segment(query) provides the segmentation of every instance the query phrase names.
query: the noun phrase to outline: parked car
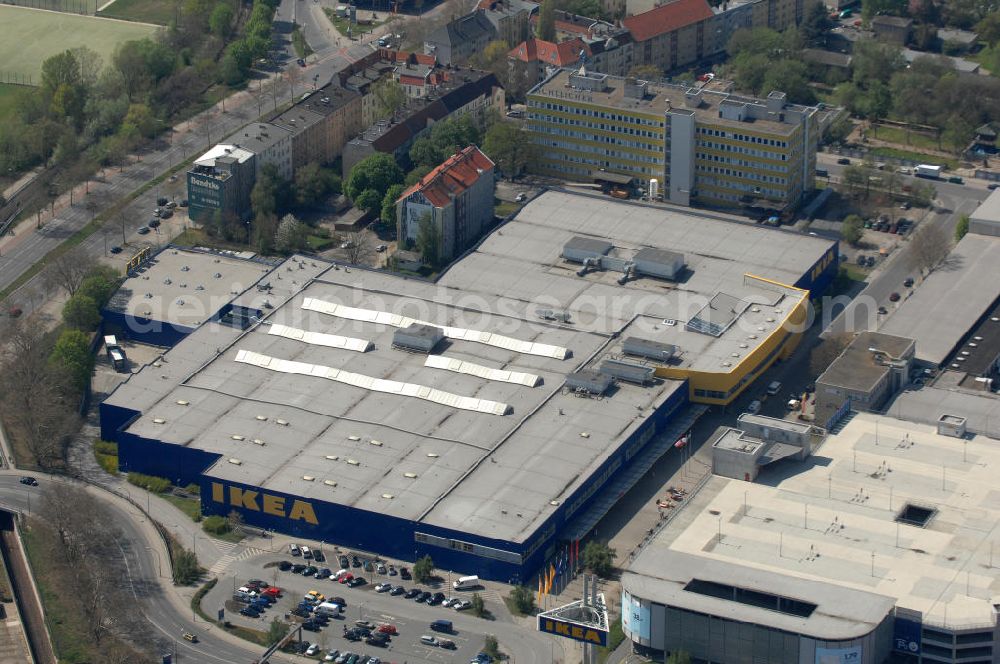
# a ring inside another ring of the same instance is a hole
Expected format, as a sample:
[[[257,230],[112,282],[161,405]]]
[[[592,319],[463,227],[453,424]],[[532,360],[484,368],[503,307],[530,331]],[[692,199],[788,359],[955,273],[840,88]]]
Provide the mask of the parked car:
[[[851,162],[849,158],[841,157],[843,158],[838,158],[836,163],[840,165],[849,165]]]
[[[747,412],[751,414],[756,414],[760,412],[762,404],[759,400],[754,400],[747,406]]]
[[[160,215],[160,218],[165,219],[167,219],[173,216],[173,212],[171,209],[167,208],[162,211]]]
[[[398,634],[398,631],[395,625],[389,623],[385,623],[378,626],[377,631],[385,634],[394,635]]]
[[[899,301],[901,297],[899,293],[897,292],[892,292],[889,297],[890,302],[895,302]]]
[[[436,637],[429,635],[421,635],[420,640],[421,644],[429,646],[434,646],[435,648],[438,644],[438,641]]]
[[[470,609],[472,605],[471,601],[467,600],[462,600],[453,604],[453,608],[457,611],[460,611]]]
[[[313,549],[313,559],[317,562],[325,562],[325,555],[322,551],[318,549]]]
[[[453,650],[457,649],[455,642],[447,639],[439,639],[438,646],[444,649]]]
[[[914,279],[912,277],[908,277],[904,280],[903,284],[905,288],[906,286],[907,288],[912,287],[914,283]]]
[[[258,618],[260,615],[260,611],[252,606],[248,606],[240,609],[239,613],[244,616],[254,618]]]
[[[303,570],[308,566],[304,565],[306,564],[296,563],[292,565],[292,567],[290,571],[294,574],[301,574]]]
[[[169,200],[165,197],[157,197],[156,202],[157,206],[166,206]]]
[[[172,210],[176,208],[178,205],[176,202],[172,201],[168,201],[165,205],[165,206],[168,210]]]
[[[301,641],[297,646],[295,651],[299,654],[304,654],[308,649],[311,645],[311,643],[307,641]]]
[[[405,588],[401,585],[397,585],[392,588],[389,594],[395,596],[402,595],[407,592]]]
[[[407,599],[413,599],[421,594],[421,590],[414,588],[406,592],[405,597]]]
[[[442,603],[445,599],[445,595],[440,592],[436,592],[432,597],[427,600],[427,603],[431,605],[436,605]]]
[[[161,225],[161,221],[157,218],[154,218],[149,221],[147,225],[151,228],[157,228]]]
[[[318,570],[315,566],[309,565],[302,572],[302,576],[315,576]]]
[[[137,229],[137,233],[140,235],[144,235],[150,233],[150,228],[147,226],[143,226]]]
[[[348,582],[349,587],[356,587],[364,585],[368,582],[362,577],[356,577],[352,579]]]
[[[347,584],[354,579],[353,574],[348,572],[340,576],[338,580],[340,584]]]
[[[410,572],[406,566],[400,568],[399,572],[402,579],[406,580],[410,580],[412,577]]]
[[[28,476],[24,476],[20,478],[20,483],[30,486],[38,486],[39,484],[37,480],[33,477]]]
[[[386,592],[390,592],[393,588],[392,584],[386,583],[380,583],[375,586],[375,591],[379,593]]]
[[[386,566],[382,563],[378,563],[376,567],[376,572],[383,575],[387,574],[387,570]]]
[[[292,542],[289,546],[289,553],[293,556],[301,556],[301,551],[298,545]]]
[[[348,557],[345,555],[341,555],[338,557],[338,561],[341,568],[348,568],[350,565]]]
[[[351,561],[351,566],[354,567],[361,567],[362,563],[360,559],[359,559],[357,555],[353,555]]]
[[[305,60],[302,58],[297,58],[296,63],[301,67],[305,67],[306,65]]]
[[[991,183],[987,185],[987,189],[993,191],[991,190],[996,190],[1000,185],[1000,184],[996,183]]]
[[[780,381],[772,381],[769,385],[767,389],[767,394],[772,396],[776,395],[780,391],[782,386]]]
[[[335,661],[340,655],[339,650],[334,649],[329,651],[324,657],[324,661],[331,662]]]
[[[416,602],[421,603],[425,603],[433,594],[427,591],[426,591],[422,591],[414,598]]]
[[[122,252],[122,247],[115,245],[110,248],[110,253],[114,254],[118,254]]]
[[[182,199],[179,203],[179,207],[183,208],[188,207],[188,200],[186,199]]]
[[[518,193],[514,200],[517,202],[524,202],[527,198],[526,194],[522,192],[523,193]]]

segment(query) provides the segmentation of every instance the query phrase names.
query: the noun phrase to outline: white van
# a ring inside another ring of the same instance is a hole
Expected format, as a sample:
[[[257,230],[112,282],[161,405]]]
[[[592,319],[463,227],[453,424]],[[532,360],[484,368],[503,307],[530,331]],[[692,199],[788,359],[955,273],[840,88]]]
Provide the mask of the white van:
[[[453,588],[456,590],[463,590],[477,588],[481,586],[480,578],[474,575],[472,576],[468,576],[462,577],[453,583]]]
[[[306,546],[301,546],[302,557],[305,559],[312,559],[313,557],[311,550]]]
[[[339,604],[332,602],[323,602],[316,607],[314,612],[319,615],[336,616],[344,610]]]
[[[782,386],[781,382],[777,381],[772,381],[769,385],[767,389],[767,394],[773,396],[777,394],[780,390]]]

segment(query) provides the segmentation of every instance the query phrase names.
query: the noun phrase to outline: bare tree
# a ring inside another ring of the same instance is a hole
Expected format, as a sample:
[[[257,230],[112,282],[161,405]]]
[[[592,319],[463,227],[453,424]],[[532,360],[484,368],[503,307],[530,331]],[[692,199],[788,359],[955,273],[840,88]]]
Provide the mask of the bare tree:
[[[12,429],[11,434],[22,442],[39,466],[46,469],[57,467],[63,463],[70,436],[76,429],[79,421],[71,401],[73,393],[68,378],[59,367],[52,366],[49,361],[50,349],[42,327],[27,321],[18,321],[9,331],[4,348],[3,367],[5,379],[2,384],[2,398],[0,404]]]
[[[44,271],[44,281],[48,289],[63,289],[70,297],[74,294],[86,276],[97,264],[96,259],[80,246],[71,249],[55,260]]]
[[[811,350],[809,361],[809,368],[812,376],[819,376],[824,372],[852,341],[853,337],[852,333],[845,332],[834,334],[823,340]]]
[[[947,257],[951,247],[951,242],[946,232],[939,226],[928,223],[923,225],[910,239],[910,259],[912,267],[921,271],[931,272]]]
[[[359,232],[348,234],[345,249],[348,261],[353,264],[358,264],[369,259],[374,251],[374,240],[372,232],[368,229],[364,229]]]

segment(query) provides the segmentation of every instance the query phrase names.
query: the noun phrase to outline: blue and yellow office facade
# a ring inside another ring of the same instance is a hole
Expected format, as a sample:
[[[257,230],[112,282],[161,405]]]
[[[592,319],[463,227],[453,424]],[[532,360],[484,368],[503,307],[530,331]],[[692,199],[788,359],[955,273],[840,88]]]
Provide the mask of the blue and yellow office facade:
[[[178,485],[197,484],[200,488],[202,511],[205,515],[226,515],[235,510],[247,525],[408,561],[430,554],[436,566],[503,582],[525,582],[530,580],[565,539],[565,534],[575,518],[583,514],[602,495],[600,491],[625,473],[659,432],[665,431],[688,402],[688,389],[682,387],[671,392],[644,422],[620,441],[608,441],[615,446],[603,463],[543,522],[522,541],[507,541],[393,516],[307,496],[299,496],[213,477],[215,464],[228,462],[219,454],[188,446],[138,436],[129,431],[129,425],[142,414],[138,411],[104,402],[100,407],[101,438],[118,443],[119,467],[122,472],[138,472],[167,478]]]

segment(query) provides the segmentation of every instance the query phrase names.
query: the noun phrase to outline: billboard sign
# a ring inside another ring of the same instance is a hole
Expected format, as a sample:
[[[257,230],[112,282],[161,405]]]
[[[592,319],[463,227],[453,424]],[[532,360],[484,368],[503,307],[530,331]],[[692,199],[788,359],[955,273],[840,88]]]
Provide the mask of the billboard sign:
[[[893,643],[893,650],[915,655],[920,654],[921,648],[921,623],[917,621],[904,618],[897,617],[894,622]]]
[[[862,661],[862,649],[860,645],[846,648],[816,648],[815,664],[860,664]]]
[[[594,627],[557,618],[539,616],[538,623],[539,631],[603,647],[607,645],[608,632]]]
[[[649,605],[644,603],[638,598],[623,590],[622,601],[622,628],[634,638],[642,639],[648,642],[650,635],[650,612]]]

